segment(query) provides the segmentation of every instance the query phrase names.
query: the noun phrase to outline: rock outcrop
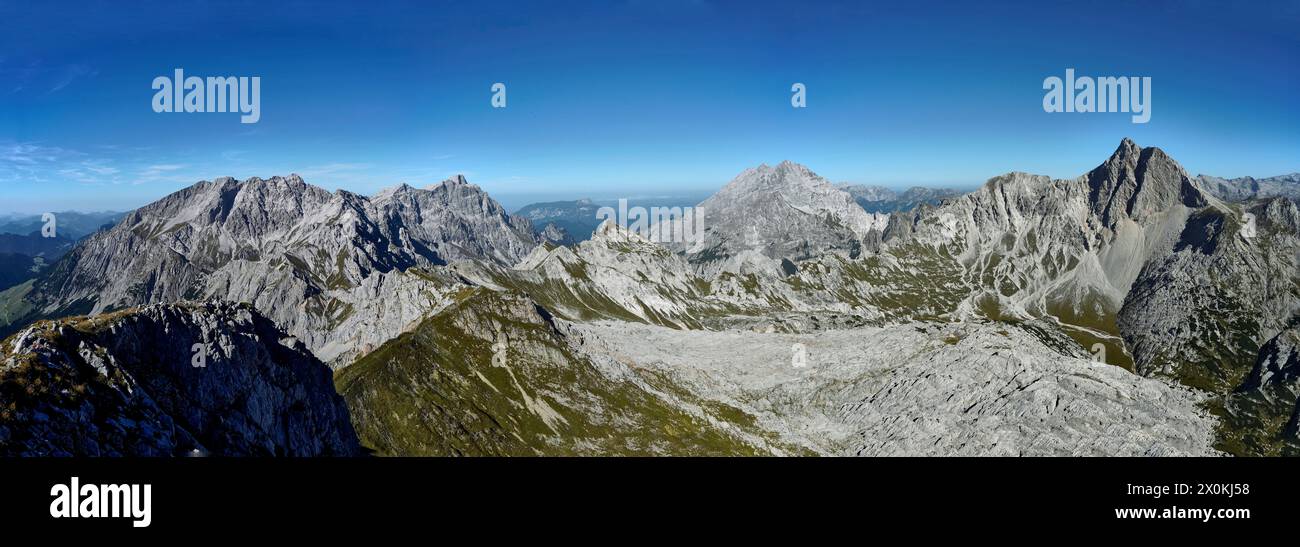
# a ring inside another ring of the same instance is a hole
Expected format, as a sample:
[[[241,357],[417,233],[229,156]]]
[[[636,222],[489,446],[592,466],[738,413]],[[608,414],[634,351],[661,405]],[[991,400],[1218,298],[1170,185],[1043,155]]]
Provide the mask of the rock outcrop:
[[[0,454],[28,456],[162,456],[185,455],[255,456],[354,456],[362,453],[342,399],[333,389],[330,370],[304,347],[250,307],[227,303],[156,305],[97,317],[37,323],[5,341],[0,353]]]

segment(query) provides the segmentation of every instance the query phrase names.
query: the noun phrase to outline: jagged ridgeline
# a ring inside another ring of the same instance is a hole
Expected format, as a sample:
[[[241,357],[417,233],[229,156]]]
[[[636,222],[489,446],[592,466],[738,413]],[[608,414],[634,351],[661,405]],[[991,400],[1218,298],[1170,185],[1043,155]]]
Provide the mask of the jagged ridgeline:
[[[311,186],[297,177],[202,182],[125,216],[117,225],[85,238],[37,277],[0,293],[0,333],[18,333],[34,321],[92,314],[76,324],[139,306],[187,301],[242,301],[331,367],[363,445],[383,455],[688,454],[1291,454],[1297,445],[1294,333],[1300,302],[1300,214],[1293,199],[1296,176],[1229,180],[1190,176],[1164,152],[1125,140],[1104,164],[1074,179],[1057,179],[1020,173],[1002,174],[971,193],[913,191],[900,196],[865,187],[839,187],[791,161],[748,169],[703,203],[702,240],[663,240],[681,227],[658,225],[640,234],[608,221],[576,245],[558,228],[545,235],[460,177],[421,190],[403,186],[368,197]]]

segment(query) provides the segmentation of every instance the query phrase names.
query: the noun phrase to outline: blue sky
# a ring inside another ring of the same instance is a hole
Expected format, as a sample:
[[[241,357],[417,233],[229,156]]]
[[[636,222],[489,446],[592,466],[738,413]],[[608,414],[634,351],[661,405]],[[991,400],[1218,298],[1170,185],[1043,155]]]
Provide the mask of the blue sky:
[[[420,187],[461,172],[509,205],[533,199],[680,194],[716,189],[746,167],[790,158],[834,181],[876,184],[973,186],[1012,169],[1071,178],[1099,164],[1126,135],[1144,146],[1161,146],[1194,174],[1271,176],[1300,170],[1300,2],[910,2],[906,3],[653,1],[397,3],[265,2],[0,2],[0,211],[133,208],[201,179],[300,173],[311,183],[366,193],[404,181]],[[261,122],[241,125],[237,114],[153,113],[151,81],[179,67],[196,76],[261,76]],[[1089,76],[1151,76],[1152,121],[1134,125],[1127,114],[1050,114],[1042,111],[1043,78],[1063,75],[1067,67]],[[790,85],[806,84],[808,109],[790,108]],[[492,83],[507,84],[508,108],[491,108]]]

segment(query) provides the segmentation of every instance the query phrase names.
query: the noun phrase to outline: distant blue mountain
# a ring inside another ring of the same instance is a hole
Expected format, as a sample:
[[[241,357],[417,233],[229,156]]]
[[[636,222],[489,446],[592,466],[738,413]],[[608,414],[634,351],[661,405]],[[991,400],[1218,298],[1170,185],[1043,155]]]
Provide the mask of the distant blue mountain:
[[[122,212],[87,212],[66,211],[54,213],[58,237],[76,240],[95,232],[106,225],[116,224],[126,213]],[[41,232],[45,222],[40,214],[16,215],[0,217],[0,234],[8,234],[25,235]]]

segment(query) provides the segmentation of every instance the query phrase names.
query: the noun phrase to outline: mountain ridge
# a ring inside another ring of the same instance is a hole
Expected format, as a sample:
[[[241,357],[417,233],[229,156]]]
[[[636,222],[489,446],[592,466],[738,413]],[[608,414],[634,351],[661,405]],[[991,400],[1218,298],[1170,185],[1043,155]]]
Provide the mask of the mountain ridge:
[[[9,321],[9,330],[32,318],[97,313],[139,305],[211,297],[252,302],[330,361],[345,358],[389,338],[430,310],[445,304],[458,283],[454,278],[429,270],[449,262],[474,258],[509,265],[526,255],[538,242],[525,218],[511,217],[483,191],[459,176],[424,190],[401,186],[371,198],[345,191],[329,192],[294,175],[241,181],[226,177],[200,182],[128,214],[116,226],[83,240],[20,294],[9,291],[10,308],[22,311],[20,319]]]

